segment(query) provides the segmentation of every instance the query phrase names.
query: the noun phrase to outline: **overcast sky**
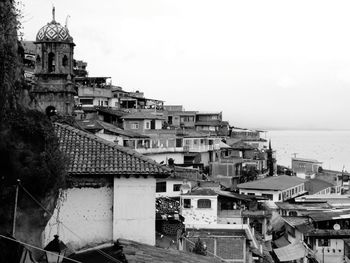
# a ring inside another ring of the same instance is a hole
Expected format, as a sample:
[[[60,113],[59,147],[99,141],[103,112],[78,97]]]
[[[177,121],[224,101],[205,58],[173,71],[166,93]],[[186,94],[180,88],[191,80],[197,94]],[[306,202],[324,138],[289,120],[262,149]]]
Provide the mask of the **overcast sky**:
[[[143,91],[146,97],[164,100],[166,104],[183,105],[186,110],[207,111],[223,111],[223,117],[233,126],[256,128],[335,129],[350,129],[350,1],[300,1],[198,0],[101,0],[97,1],[79,0],[24,0],[23,21],[24,40],[34,40],[39,29],[52,19],[52,3],[56,8],[56,20],[64,25],[69,14],[68,27],[76,45],[74,58],[88,62],[89,76],[111,76],[114,85],[122,86],[125,91]]]

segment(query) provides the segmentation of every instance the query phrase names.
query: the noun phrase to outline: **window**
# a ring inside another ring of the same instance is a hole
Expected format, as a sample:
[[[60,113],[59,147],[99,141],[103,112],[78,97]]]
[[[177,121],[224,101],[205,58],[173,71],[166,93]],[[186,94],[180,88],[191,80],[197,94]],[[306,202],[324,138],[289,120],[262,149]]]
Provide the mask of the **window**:
[[[176,139],[176,147],[182,147],[182,139]]]
[[[197,202],[197,207],[200,208],[211,208],[211,200],[207,199],[199,199]]]
[[[80,103],[84,105],[93,105],[93,99],[80,99]]]
[[[150,129],[150,123],[151,122],[147,121],[145,123],[145,129]]]
[[[108,101],[104,101],[106,107],[107,105],[108,107]]]
[[[156,192],[158,193],[162,192],[166,192],[166,182],[157,182],[156,185]]]
[[[51,52],[48,55],[48,72],[50,73],[55,71],[55,54]]]
[[[282,196],[281,193],[279,193],[278,200],[282,200]]]
[[[131,123],[131,129],[139,129],[139,123]]]
[[[66,55],[65,54],[62,60],[62,64],[65,68],[68,64],[68,59]]]
[[[262,194],[263,197],[265,197],[270,200],[273,200],[273,194]]]
[[[147,148],[145,149],[150,148],[150,140],[144,140],[144,147]]]
[[[297,216],[297,212],[295,211],[289,211],[289,216]]]
[[[329,239],[318,239],[318,246],[321,247],[326,247],[330,246],[330,244]]]
[[[41,59],[39,55],[37,55],[36,60],[37,63],[40,63],[41,61]]]
[[[143,141],[141,140],[137,140],[136,147],[137,148],[139,148],[137,149],[143,148]]]
[[[186,208],[191,208],[191,199],[183,199],[183,207]]]
[[[185,145],[187,146],[191,145],[191,140],[185,140]]]
[[[174,184],[173,187],[173,191],[176,192],[180,191],[181,184]]]
[[[194,122],[194,116],[181,116],[180,119],[181,122]]]

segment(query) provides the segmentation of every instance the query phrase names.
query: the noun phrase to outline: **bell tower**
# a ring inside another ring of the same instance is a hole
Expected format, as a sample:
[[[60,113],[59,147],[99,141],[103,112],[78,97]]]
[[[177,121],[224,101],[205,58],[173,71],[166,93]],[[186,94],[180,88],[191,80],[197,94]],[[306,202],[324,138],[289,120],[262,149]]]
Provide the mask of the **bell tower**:
[[[74,96],[76,95],[76,91],[74,83],[73,64],[73,53],[75,44],[73,43],[73,39],[70,35],[67,27],[62,25],[55,20],[55,9],[53,6],[52,14],[53,20],[41,28],[37,34],[35,43],[36,45],[36,59],[35,68],[36,84],[34,88],[31,92],[33,98],[34,107],[39,110],[48,113],[57,113],[61,115],[72,115],[74,107]]]

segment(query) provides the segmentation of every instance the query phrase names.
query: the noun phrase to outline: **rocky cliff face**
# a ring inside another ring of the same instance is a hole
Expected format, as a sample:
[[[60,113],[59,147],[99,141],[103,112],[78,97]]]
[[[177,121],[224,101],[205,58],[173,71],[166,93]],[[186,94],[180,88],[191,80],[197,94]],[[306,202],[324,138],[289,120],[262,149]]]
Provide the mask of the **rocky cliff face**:
[[[0,234],[12,233],[12,228],[16,180],[20,179],[23,186],[49,211],[53,211],[58,195],[58,189],[64,186],[65,170],[65,161],[58,148],[58,143],[50,120],[42,113],[28,109],[28,105],[20,98],[26,85],[24,81],[21,63],[21,49],[18,43],[17,30],[18,26],[17,15],[18,11],[13,0],[0,0],[0,168]],[[41,247],[41,235],[50,215],[36,204],[20,187],[19,192],[16,231],[15,237],[20,240]],[[2,259],[7,259],[4,251],[0,251],[0,263]]]

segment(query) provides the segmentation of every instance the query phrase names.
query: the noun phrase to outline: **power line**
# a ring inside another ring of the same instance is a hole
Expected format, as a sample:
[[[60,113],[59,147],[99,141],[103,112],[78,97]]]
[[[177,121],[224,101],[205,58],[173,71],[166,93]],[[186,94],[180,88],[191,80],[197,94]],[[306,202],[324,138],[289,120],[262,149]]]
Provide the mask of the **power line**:
[[[0,234],[0,237],[3,238],[4,238],[11,241],[16,242],[23,245],[36,249],[40,251],[42,251],[46,253],[57,255],[58,254],[50,251],[48,251],[43,249],[27,243],[14,239],[10,238]],[[61,255],[59,256],[70,261],[77,263],[82,263],[82,262],[75,260]]]
[[[80,236],[73,232],[73,231],[60,221],[58,217],[56,217],[49,211],[27,190],[26,189],[20,182],[19,184],[24,191],[30,196],[33,201],[37,204],[45,211],[50,215],[60,222],[66,229],[81,240],[83,240]],[[115,258],[109,255],[103,251],[99,249],[96,249],[97,252],[101,254],[101,255],[114,262],[118,263],[122,263],[122,262]]]

